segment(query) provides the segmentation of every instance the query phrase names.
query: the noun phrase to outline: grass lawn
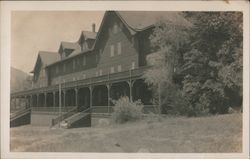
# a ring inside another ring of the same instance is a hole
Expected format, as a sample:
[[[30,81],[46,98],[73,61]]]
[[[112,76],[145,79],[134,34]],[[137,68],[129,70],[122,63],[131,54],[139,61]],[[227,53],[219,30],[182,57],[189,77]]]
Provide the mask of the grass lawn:
[[[10,147],[12,151],[45,152],[163,152],[170,153],[174,152],[178,153],[183,152],[202,152],[206,153],[213,152],[242,152],[242,113],[237,113],[235,114],[222,115],[207,117],[192,118],[178,117],[165,117],[160,122],[152,118],[147,118],[141,121],[119,125],[112,124],[108,126],[103,126],[88,128],[62,129],[52,129],[45,127],[41,127],[23,126],[10,129],[11,143]]]

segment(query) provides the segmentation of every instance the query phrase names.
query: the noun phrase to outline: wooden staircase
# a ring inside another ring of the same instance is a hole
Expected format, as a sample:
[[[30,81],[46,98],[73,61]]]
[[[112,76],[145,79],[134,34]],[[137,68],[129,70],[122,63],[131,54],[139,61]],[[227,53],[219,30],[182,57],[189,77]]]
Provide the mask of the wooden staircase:
[[[79,110],[76,108],[68,112],[59,116],[56,118],[52,120],[52,126],[54,126],[58,125],[62,128],[68,128],[85,127],[90,127],[91,125],[91,109],[89,108],[85,109],[81,111],[77,111]]]
[[[24,125],[30,124],[31,110],[30,108],[25,108],[27,109],[23,109],[10,114],[10,127],[12,127]]]

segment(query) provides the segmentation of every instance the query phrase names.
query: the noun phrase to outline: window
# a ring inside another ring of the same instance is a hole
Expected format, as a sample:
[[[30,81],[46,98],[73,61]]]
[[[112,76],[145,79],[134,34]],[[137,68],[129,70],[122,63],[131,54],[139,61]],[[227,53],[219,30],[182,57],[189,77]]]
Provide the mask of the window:
[[[102,76],[102,69],[99,70],[99,75]]]
[[[73,81],[77,80],[75,79],[77,78],[73,77]]]
[[[117,70],[119,72],[123,71],[122,70],[122,69],[121,65],[118,65]]]
[[[83,74],[83,79],[86,79],[86,74]]]
[[[83,57],[83,66],[87,65],[86,64],[86,59],[87,58]]]
[[[99,58],[99,54],[96,54],[96,62],[98,62]]]
[[[98,75],[98,71],[96,71],[96,78]]]
[[[75,59],[73,59],[73,71],[75,68],[75,64],[76,66],[75,62],[76,64]]]
[[[63,67],[63,72],[65,72],[65,69],[66,67],[64,62]]]
[[[114,73],[114,67],[111,67],[110,69],[110,73]]]
[[[135,69],[135,62],[132,62],[132,65],[131,69]]]
[[[59,72],[59,68],[57,64],[56,66],[56,74],[60,73]]]
[[[117,47],[118,51],[118,55],[122,54],[121,53],[121,42],[118,42]]]
[[[116,34],[118,31],[118,26],[115,22],[113,29],[114,34]]]
[[[110,56],[113,57],[114,55],[114,45],[111,45],[110,48]]]

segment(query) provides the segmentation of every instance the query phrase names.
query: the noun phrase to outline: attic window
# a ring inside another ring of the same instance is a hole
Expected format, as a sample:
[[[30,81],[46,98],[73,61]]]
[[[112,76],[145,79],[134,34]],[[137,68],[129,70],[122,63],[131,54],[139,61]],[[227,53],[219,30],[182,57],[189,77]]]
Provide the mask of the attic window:
[[[122,30],[123,27],[123,23],[121,21],[119,25]]]
[[[118,25],[115,23],[113,27],[113,30],[114,34],[118,33]]]
[[[114,45],[110,45],[110,56],[113,57],[114,55]]]

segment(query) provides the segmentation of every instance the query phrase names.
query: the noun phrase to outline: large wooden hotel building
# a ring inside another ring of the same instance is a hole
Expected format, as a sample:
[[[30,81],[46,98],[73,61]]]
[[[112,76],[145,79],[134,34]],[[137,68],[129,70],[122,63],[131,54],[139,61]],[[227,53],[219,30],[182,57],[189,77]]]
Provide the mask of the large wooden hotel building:
[[[101,114],[108,114],[112,112],[113,104],[111,99],[117,99],[123,96],[128,96],[131,100],[136,100],[140,99],[145,106],[144,111],[154,111],[152,99],[152,94],[143,78],[143,73],[148,68],[146,58],[149,54],[155,53],[157,50],[150,45],[150,37],[158,20],[165,19],[179,25],[188,25],[188,23],[178,12],[151,12],[129,11],[106,11],[98,31],[95,30],[95,23],[92,27],[92,32],[88,31],[82,31],[77,42],[61,42],[58,52],[54,52],[40,51],[37,58],[36,63],[32,71],[33,75],[32,87],[28,90],[11,93],[11,97],[12,103],[19,99],[25,100],[27,109],[18,111],[20,112],[11,116],[11,125],[19,125],[24,120],[30,120],[31,124],[40,125],[55,125],[62,120],[68,119],[68,122],[78,121],[82,122],[86,114],[90,116],[90,120]],[[30,116],[23,119],[18,119],[27,112],[28,108]]]

